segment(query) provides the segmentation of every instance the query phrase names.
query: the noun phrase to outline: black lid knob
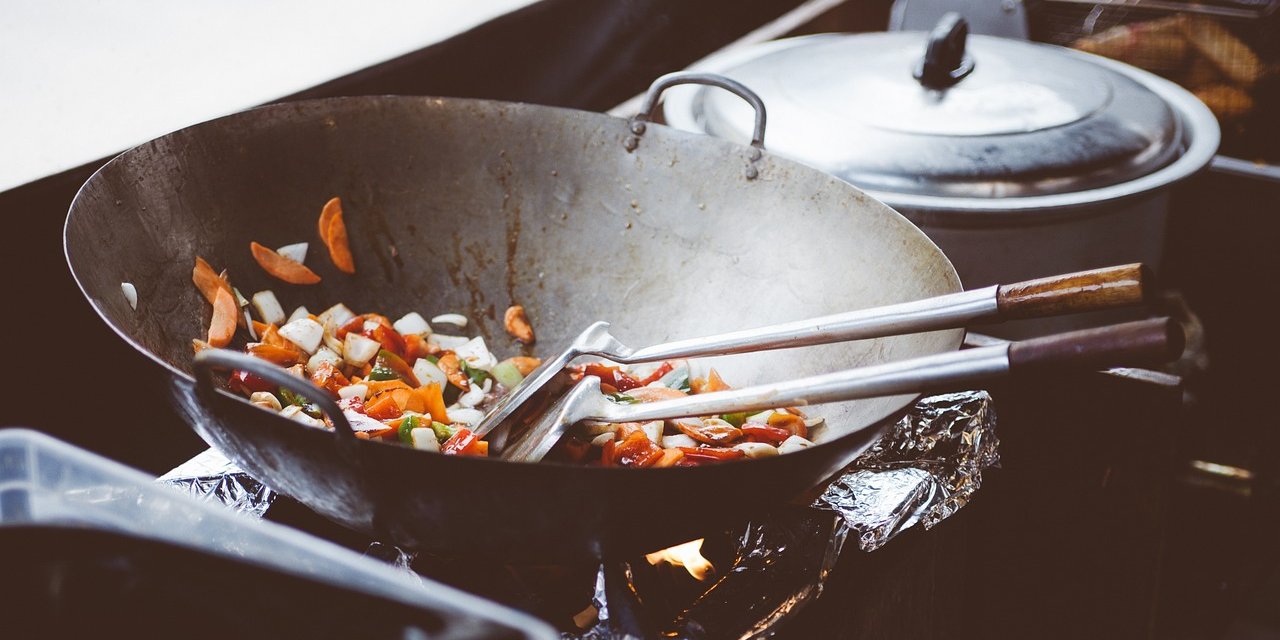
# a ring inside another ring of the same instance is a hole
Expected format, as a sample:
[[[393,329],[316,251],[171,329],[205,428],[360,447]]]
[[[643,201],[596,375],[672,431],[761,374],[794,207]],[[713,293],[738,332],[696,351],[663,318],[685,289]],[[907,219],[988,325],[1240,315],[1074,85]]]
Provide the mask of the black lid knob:
[[[971,57],[966,54],[966,42],[968,34],[968,24],[960,14],[948,11],[929,34],[925,55],[916,68],[914,75],[924,87],[935,90],[940,90],[953,86],[973,71],[974,63]]]

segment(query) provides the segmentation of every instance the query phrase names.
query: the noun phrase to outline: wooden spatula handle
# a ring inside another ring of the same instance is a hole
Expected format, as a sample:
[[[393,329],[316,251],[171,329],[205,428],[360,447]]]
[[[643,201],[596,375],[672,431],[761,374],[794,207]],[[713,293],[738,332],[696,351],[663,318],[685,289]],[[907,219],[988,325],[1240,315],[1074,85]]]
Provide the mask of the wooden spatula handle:
[[[1000,286],[997,295],[998,308],[1002,316],[1011,319],[1081,312],[1142,303],[1154,293],[1154,278],[1149,269],[1142,264],[1137,263],[1038,279]]]

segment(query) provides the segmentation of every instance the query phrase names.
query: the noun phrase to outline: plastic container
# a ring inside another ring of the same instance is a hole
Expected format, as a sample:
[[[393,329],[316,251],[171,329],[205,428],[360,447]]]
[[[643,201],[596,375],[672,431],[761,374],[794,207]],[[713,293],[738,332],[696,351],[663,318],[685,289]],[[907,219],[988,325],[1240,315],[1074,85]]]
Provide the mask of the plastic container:
[[[525,614],[396,569],[301,532],[199,502],[138,472],[27,429],[4,429],[0,431],[0,559],[6,596],[0,599],[0,625],[10,637],[79,637],[113,631],[148,637],[470,638],[559,639],[549,626]]]

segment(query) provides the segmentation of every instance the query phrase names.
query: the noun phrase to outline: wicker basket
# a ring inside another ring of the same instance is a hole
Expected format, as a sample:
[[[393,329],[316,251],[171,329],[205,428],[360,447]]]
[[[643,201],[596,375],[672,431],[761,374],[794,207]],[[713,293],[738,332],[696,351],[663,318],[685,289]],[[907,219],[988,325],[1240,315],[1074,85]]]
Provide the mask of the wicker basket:
[[[1280,105],[1280,23],[1277,19],[1280,0],[1221,0],[1203,3],[1131,0],[1120,2],[1086,2],[1078,0],[1041,0],[1027,3],[1033,39],[1070,47],[1119,60],[1169,78],[1193,92],[1213,110],[1223,129],[1223,154],[1272,163],[1280,162],[1280,126],[1275,116]]]

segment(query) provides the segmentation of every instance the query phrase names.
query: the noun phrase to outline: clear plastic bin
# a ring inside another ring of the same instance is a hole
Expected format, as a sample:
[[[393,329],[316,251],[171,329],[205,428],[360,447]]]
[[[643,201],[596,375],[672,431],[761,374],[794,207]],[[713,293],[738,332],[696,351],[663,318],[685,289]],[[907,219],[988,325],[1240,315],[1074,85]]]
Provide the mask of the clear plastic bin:
[[[0,627],[18,634],[10,637],[68,637],[109,631],[141,636],[195,637],[528,638],[559,638],[549,626],[525,614],[399,570],[298,531],[199,502],[139,472],[30,430],[0,429],[0,563],[5,567],[0,605]]]

